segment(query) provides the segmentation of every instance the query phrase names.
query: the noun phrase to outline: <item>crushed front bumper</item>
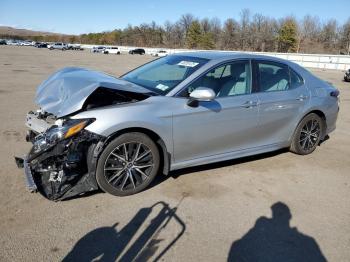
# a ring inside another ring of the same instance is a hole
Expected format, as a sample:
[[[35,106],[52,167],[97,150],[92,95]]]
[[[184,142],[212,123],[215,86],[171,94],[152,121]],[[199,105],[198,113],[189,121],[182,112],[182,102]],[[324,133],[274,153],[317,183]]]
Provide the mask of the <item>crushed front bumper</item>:
[[[100,136],[85,131],[68,141],[64,141],[42,152],[34,153],[32,148],[28,154],[23,158],[15,157],[15,162],[19,168],[23,168],[27,187],[30,192],[39,192],[45,197],[50,200],[57,201],[66,199],[99,189],[95,177],[97,157],[102,149],[101,145],[103,140]]]

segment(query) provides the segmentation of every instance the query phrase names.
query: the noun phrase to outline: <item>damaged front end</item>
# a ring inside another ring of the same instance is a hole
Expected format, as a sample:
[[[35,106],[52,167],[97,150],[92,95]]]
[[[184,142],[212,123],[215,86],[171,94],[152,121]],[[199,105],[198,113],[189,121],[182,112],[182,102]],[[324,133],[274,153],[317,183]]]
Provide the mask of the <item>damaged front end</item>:
[[[149,90],[129,82],[99,72],[81,68],[69,68],[63,69],[53,74],[38,87],[36,94],[35,101],[41,110],[27,113],[26,124],[29,129],[25,140],[34,144],[31,150],[24,158],[16,158],[16,165],[24,168],[28,186],[31,191],[38,191],[51,200],[60,200],[98,189],[95,177],[95,169],[98,156],[104,145],[105,137],[88,131],[84,129],[96,119],[74,119],[69,117],[81,112],[104,107],[119,106],[144,100],[153,95]]]
[[[23,158],[16,158],[17,165],[24,168],[28,188],[31,192],[38,191],[48,199],[57,201],[72,197],[80,194],[98,189],[97,183],[95,177],[96,157],[93,156],[99,151],[97,146],[99,142],[103,141],[103,137],[83,129],[94,121],[94,119],[62,119],[54,120],[53,116],[42,111],[28,113],[26,125],[31,128],[28,132],[26,139],[34,144],[28,154]]]

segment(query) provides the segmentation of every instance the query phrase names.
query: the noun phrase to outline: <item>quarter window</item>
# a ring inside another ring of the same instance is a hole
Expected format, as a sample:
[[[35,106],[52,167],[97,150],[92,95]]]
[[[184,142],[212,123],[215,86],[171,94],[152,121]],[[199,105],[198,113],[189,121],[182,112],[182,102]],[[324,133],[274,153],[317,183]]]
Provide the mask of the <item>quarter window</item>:
[[[290,74],[290,89],[293,89],[298,87],[302,85],[303,85],[303,79],[296,73],[291,69],[289,70]]]

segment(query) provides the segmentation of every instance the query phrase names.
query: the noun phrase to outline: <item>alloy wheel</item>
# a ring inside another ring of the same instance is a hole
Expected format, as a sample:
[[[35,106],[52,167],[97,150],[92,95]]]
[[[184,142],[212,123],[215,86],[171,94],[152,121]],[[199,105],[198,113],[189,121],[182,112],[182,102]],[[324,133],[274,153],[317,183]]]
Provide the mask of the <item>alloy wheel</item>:
[[[154,158],[151,151],[145,144],[138,142],[127,142],[129,143],[124,143],[118,146],[110,153],[105,162],[104,167],[104,175],[106,179],[108,184],[121,191],[124,191],[136,189],[138,187],[148,180],[154,166]]]
[[[309,151],[313,149],[317,144],[319,141],[320,136],[321,132],[321,126],[320,122],[316,119],[311,119],[305,123],[301,130],[299,139],[299,143],[301,147],[304,151]]]

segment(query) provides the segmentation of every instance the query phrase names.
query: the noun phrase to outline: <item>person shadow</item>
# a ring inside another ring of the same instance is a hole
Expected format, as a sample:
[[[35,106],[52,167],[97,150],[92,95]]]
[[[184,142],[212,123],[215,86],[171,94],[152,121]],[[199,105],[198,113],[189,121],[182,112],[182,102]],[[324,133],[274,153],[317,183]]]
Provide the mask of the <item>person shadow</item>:
[[[64,262],[73,261],[146,261],[152,258],[152,261],[159,261],[163,256],[177,241],[184,233],[186,227],[184,223],[176,214],[177,207],[171,208],[164,202],[159,202],[149,207],[141,208],[129,222],[122,228],[118,230],[118,222],[111,226],[102,227],[92,230],[85,235],[76,243],[72,249],[63,259]],[[172,218],[180,225],[178,234],[173,239],[167,240],[167,245],[163,248],[159,250],[160,243],[166,240],[159,238],[160,231],[165,229]],[[136,232],[140,231],[141,226],[150,220],[150,222],[142,232],[136,236]],[[159,212],[153,209],[158,205],[162,206]],[[152,214],[156,211],[156,215]]]
[[[234,242],[233,243],[229,252],[228,261],[250,262],[251,261],[281,261],[285,262],[294,261],[309,261],[311,262],[316,261],[318,262],[327,261],[314,238],[311,237],[299,232],[297,228],[291,227],[289,223],[292,217],[290,210],[287,205],[281,202],[277,202],[271,206],[272,212],[272,218],[262,217],[258,218],[253,228],[248,231],[242,238]]]

